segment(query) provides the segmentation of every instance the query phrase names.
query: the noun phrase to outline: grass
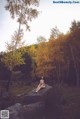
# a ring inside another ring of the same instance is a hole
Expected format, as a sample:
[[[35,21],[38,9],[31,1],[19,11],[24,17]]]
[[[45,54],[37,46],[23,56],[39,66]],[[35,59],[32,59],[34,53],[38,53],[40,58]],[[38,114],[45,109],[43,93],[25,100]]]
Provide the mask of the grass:
[[[9,93],[9,97],[4,97],[6,98],[0,97],[0,110],[4,109],[14,104],[16,100],[17,95],[23,94],[27,93],[26,94],[30,91],[34,89],[37,85],[38,84],[31,84],[30,86],[26,86],[22,85],[24,86],[18,86],[20,85],[13,87],[14,86],[10,87]],[[5,93],[5,89],[3,89],[1,90]],[[4,95],[5,95],[6,94],[4,94]]]
[[[26,85],[14,87],[10,87],[10,90],[11,94],[15,95],[16,96],[20,94],[24,94],[27,93],[35,88],[36,88],[37,84],[30,84],[32,85],[27,86],[29,85],[24,86]]]
[[[27,93],[31,91],[32,90],[37,87],[37,83],[34,84],[34,83],[30,85],[20,85],[14,86],[10,86],[9,91],[10,94],[16,96],[20,94]],[[6,91],[5,88],[0,87],[0,93],[2,89],[2,92],[5,92]]]

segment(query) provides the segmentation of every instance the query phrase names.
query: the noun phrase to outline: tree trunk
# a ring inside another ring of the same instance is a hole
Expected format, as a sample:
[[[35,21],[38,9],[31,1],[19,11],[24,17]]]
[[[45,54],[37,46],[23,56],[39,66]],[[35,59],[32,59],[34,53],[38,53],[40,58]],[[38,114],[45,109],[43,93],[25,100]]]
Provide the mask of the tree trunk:
[[[8,80],[6,87],[6,91],[9,92],[10,84],[11,76]]]
[[[11,77],[12,72],[11,74],[12,71],[12,68],[10,68],[10,71],[9,69],[7,76],[8,74],[8,78],[6,86],[6,91],[9,92],[10,85]]]
[[[74,56],[72,47],[69,45],[71,52],[72,57],[74,65],[74,66],[76,73],[77,82],[75,83],[77,83],[77,87],[79,87],[79,76],[76,64],[75,60],[75,56]]]

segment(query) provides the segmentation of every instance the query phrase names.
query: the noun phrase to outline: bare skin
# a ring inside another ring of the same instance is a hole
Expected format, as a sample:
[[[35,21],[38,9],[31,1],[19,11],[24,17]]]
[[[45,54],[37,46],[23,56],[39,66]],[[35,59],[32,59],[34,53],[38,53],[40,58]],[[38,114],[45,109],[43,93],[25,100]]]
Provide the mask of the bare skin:
[[[36,91],[37,93],[40,89],[45,88],[45,84],[43,79],[41,79],[39,84],[36,89]]]

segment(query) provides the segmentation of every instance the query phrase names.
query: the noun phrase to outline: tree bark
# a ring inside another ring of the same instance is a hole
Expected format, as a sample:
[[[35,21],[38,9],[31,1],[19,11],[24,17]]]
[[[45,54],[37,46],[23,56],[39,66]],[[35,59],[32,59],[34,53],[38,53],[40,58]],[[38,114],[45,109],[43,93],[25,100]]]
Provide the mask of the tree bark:
[[[75,59],[75,57],[73,53],[73,49],[72,46],[69,45],[71,52],[72,57],[74,65],[74,66],[76,73],[77,83],[76,81],[77,87],[79,87],[79,76],[76,64]]]

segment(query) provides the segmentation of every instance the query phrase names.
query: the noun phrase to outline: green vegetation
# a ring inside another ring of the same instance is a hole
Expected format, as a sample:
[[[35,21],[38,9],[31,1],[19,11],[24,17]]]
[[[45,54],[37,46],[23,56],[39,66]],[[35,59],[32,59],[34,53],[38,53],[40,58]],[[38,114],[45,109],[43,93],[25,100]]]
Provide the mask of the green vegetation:
[[[13,0],[14,4],[9,0],[7,4],[6,9],[10,11],[12,17],[16,17],[14,16],[17,15],[19,26],[19,30],[15,31],[13,35],[10,43],[7,43],[7,52],[1,53],[0,54],[0,94],[1,96],[5,94],[5,92],[11,93],[10,94],[10,95],[7,99],[2,97],[0,100],[0,107],[4,108],[11,105],[15,103],[16,96],[22,94],[28,93],[30,90],[34,89],[37,85],[37,83],[42,76],[43,76],[46,83],[53,86],[52,98],[48,99],[49,103],[47,109],[46,107],[48,113],[46,113],[47,119],[80,119],[80,22],[73,21],[70,28],[68,33],[64,34],[59,31],[57,27],[56,28],[52,28],[50,37],[47,42],[46,39],[42,36],[38,37],[37,42],[38,40],[38,43],[30,46],[25,46],[25,48],[22,41],[23,33],[23,29],[21,29],[21,25],[26,25],[27,29],[29,30],[28,22],[26,20],[26,14],[29,22],[30,21],[38,15],[38,11],[35,9],[31,9],[30,6],[35,5],[33,6],[38,5],[39,0],[31,0],[27,1],[27,0],[21,2],[21,4],[19,0],[15,0],[19,3],[17,5]]]
[[[52,32],[56,29],[52,29],[51,34],[49,41],[44,41],[44,39],[45,38],[41,37],[40,36],[39,43],[34,45],[22,47],[15,50],[12,50],[6,53],[1,54],[0,57],[1,72],[0,80],[2,81],[4,80],[8,82],[8,83],[6,86],[7,90],[8,90],[10,83],[9,85],[10,80],[13,84],[16,78],[16,84],[18,81],[22,81],[23,83],[30,84],[36,81],[38,81],[39,78],[43,76],[47,84],[53,85],[56,84],[61,85],[65,84],[71,86],[75,86],[79,87],[80,83],[80,45],[79,47],[80,42],[79,37],[80,39],[80,22],[73,21],[69,32],[65,34],[60,33],[57,28],[55,32]],[[21,73],[16,75],[18,76],[13,76],[13,72],[19,72]],[[6,79],[4,79],[4,71],[6,72],[5,77],[6,75]],[[56,33],[56,37],[55,35]],[[40,39],[42,38],[42,40]],[[15,39],[14,40],[15,42]]]
[[[14,95],[15,96],[22,94],[27,94],[28,93],[35,88],[36,88],[37,84],[32,84],[28,86],[22,85],[24,86],[11,87],[10,88],[10,93]]]

